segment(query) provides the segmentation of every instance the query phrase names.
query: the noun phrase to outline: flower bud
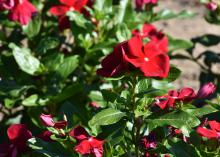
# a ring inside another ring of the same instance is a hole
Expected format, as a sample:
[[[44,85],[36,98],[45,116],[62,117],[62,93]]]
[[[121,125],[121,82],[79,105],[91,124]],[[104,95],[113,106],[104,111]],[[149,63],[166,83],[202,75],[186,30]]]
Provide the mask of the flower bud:
[[[213,2],[208,2],[210,3],[206,3],[206,8],[211,11],[215,11],[218,7],[217,3]]]
[[[208,82],[210,83],[207,83],[200,88],[197,94],[197,98],[201,98],[199,99],[205,98],[209,96],[215,92],[216,88],[216,87],[212,82]]]

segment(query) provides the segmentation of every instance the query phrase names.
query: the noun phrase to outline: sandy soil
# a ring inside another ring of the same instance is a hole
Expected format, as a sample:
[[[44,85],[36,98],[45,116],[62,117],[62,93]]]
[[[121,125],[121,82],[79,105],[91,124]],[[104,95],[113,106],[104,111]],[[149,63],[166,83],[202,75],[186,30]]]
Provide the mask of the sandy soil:
[[[190,10],[190,11],[198,13],[198,15],[192,18],[188,19],[173,19],[166,21],[161,21],[154,24],[156,25],[165,32],[173,37],[178,38],[187,39],[189,40],[194,37],[199,36],[206,34],[213,34],[220,35],[220,26],[214,25],[212,25],[208,23],[204,20],[203,16],[205,12],[204,6],[200,5],[194,0],[161,0],[160,5],[158,9],[171,9],[175,11],[176,12],[178,12],[184,9]],[[200,67],[196,64],[191,61],[183,60],[174,60],[173,59],[172,64],[178,65],[178,66],[182,71],[182,75],[180,79],[174,83],[177,88],[179,88],[185,86],[193,87],[194,89],[198,89],[200,84],[199,83],[198,79],[200,72]],[[210,48],[203,47],[202,45],[197,45],[194,53],[196,56],[208,49],[214,50],[216,52],[220,53],[220,44]],[[220,71],[220,63],[215,67],[217,71]],[[187,53],[185,52],[177,52],[180,53]]]

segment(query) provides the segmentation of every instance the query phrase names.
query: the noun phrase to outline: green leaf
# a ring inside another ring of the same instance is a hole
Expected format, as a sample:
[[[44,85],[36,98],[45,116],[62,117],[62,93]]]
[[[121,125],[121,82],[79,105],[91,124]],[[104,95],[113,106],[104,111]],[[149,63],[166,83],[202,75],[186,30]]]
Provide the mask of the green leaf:
[[[46,156],[49,157],[70,157],[73,155],[71,155],[72,153],[63,148],[63,146],[57,142],[44,142],[43,140],[36,138],[32,138],[27,141],[28,148],[29,147],[36,152]]]
[[[171,66],[169,72],[169,73],[167,77],[168,78],[163,79],[163,81],[165,81],[169,82],[169,83],[174,81],[179,78],[181,74],[181,70],[174,66]]]
[[[126,10],[129,0],[121,0],[119,6],[118,5],[119,9],[118,7],[118,13],[115,14],[115,19],[114,20],[115,24],[119,24],[123,22],[126,12]]]
[[[59,94],[52,98],[52,101],[55,103],[59,103],[66,100],[76,94],[81,92],[83,89],[83,88],[82,84],[78,83],[76,83],[67,87]]]
[[[45,99],[39,98],[40,97],[36,94],[35,94],[33,95],[32,95],[22,101],[22,105],[30,107],[39,106],[43,106],[47,105],[47,104],[49,101],[49,99]]]
[[[196,14],[190,11],[188,11],[184,10],[179,13],[175,13],[172,11],[168,9],[165,9],[157,13],[155,17],[154,16],[154,21],[162,20],[166,20],[174,18],[189,18],[195,16]]]
[[[36,52],[41,53],[45,53],[49,50],[56,48],[58,45],[59,47],[59,43],[60,43],[58,39],[59,38],[51,37],[46,37],[42,39],[41,39],[39,44],[38,45],[36,49]]]
[[[177,141],[179,142],[170,142],[172,147],[171,148],[171,153],[172,151],[174,155],[178,157],[201,157],[197,152],[195,149],[195,148],[188,144],[182,141]]]
[[[39,34],[41,26],[41,18],[42,17],[38,16],[34,18],[26,25],[22,26],[23,31],[29,38],[33,38],[35,36]]]
[[[127,24],[122,23],[124,24],[119,25],[117,29],[116,36],[117,37],[119,42],[122,42],[131,38],[131,32],[126,25]]]
[[[117,122],[122,118],[125,116],[126,116],[126,114],[120,111],[110,108],[106,109],[105,109],[101,111],[94,116],[93,117],[89,122],[89,125],[93,127],[96,126],[103,126],[113,124]]]
[[[192,128],[198,126],[200,123],[199,119],[193,115],[190,114],[186,112],[180,110],[178,111],[173,111],[173,112],[160,116],[162,115],[157,116],[153,115],[147,118],[147,122],[149,123],[149,128],[152,130],[160,126],[165,126],[170,125],[179,129],[183,132],[184,135],[189,136],[190,132],[191,132]]]
[[[201,116],[207,115],[211,113],[217,112],[220,111],[210,105],[207,105],[201,108],[187,109],[185,111],[190,114],[198,117],[203,117]]]
[[[69,57],[68,57],[64,59],[63,63],[56,69],[56,75],[61,79],[65,79],[78,67],[79,63],[79,56],[77,55]]]
[[[67,11],[67,16],[68,16],[70,21],[74,21],[76,24],[78,26],[85,29],[88,29],[88,25],[89,27],[93,27],[92,26],[91,22],[86,19],[83,15],[75,11],[69,11],[68,13]]]
[[[175,39],[171,37],[169,37],[169,51],[171,52],[182,49],[185,50],[190,48],[193,47],[193,43],[190,41],[179,39]]]
[[[10,43],[9,46],[13,51],[13,55],[15,59],[21,70],[31,75],[37,75],[44,72],[44,68],[43,66],[37,58],[32,55],[29,49],[25,48],[21,48],[12,43]]]

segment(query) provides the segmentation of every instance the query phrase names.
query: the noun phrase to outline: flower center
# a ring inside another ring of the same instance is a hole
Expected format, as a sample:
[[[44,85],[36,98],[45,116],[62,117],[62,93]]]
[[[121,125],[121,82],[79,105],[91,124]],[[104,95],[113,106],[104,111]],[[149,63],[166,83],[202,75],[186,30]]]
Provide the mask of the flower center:
[[[73,11],[75,10],[74,7],[69,7],[71,8],[68,10]]]
[[[144,61],[148,62],[150,60],[146,57],[145,56]]]

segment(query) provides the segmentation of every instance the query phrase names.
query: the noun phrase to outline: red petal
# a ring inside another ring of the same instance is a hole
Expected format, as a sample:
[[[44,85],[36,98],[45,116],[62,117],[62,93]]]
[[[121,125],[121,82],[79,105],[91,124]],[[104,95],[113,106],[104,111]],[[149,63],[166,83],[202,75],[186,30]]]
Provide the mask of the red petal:
[[[166,96],[162,96],[155,98],[157,99],[155,103],[155,105],[156,105],[162,109],[165,109],[167,106],[168,101],[168,97]]]
[[[66,11],[67,13],[70,9],[71,8],[63,5],[59,5],[61,6],[57,6],[51,7],[49,11],[52,15],[57,16],[61,16],[66,14]]]
[[[220,123],[216,121],[208,121],[208,123],[210,127],[212,130],[216,130],[216,131],[220,132]]]
[[[70,7],[73,6],[74,6],[74,5],[76,1],[77,0],[60,0],[60,2]]]
[[[153,25],[145,23],[142,28],[143,33],[144,37],[148,37],[151,33],[152,36],[152,32],[156,33],[157,31],[155,27]]]
[[[52,132],[48,131],[44,131],[44,132],[37,136],[39,138],[46,142],[52,142],[54,141],[50,138],[52,134]]]
[[[62,31],[62,30],[70,28],[70,24],[69,19],[67,16],[60,16],[59,19],[59,30]]]
[[[184,101],[192,101],[196,96],[196,95],[193,89],[191,88],[183,88],[179,93],[178,99]]]
[[[89,0],[75,0],[74,7],[75,10],[80,11],[85,7],[83,6],[87,6],[86,5],[88,1]]]
[[[132,37],[130,40],[129,39],[127,43],[128,49],[124,48],[125,53],[129,58],[129,56],[142,57],[144,56],[142,49],[143,45],[141,38],[138,36],[134,36],[136,37]]]
[[[217,138],[218,136],[217,132],[213,130],[207,129],[202,127],[198,127],[196,131],[196,132],[202,136],[206,137],[210,139],[213,138]]]
[[[147,58],[151,58],[159,54],[165,53],[160,49],[159,50],[158,44],[156,42],[152,41],[148,42],[144,47],[144,51],[145,55]]]
[[[144,74],[147,77],[156,77],[163,78],[167,77],[169,70],[170,65],[169,62],[169,57],[167,55],[163,54],[160,54],[158,55],[153,58],[152,58],[147,62],[140,67],[140,69]]]
[[[89,136],[89,135],[86,130],[82,127],[80,126],[78,126],[74,128],[70,131],[69,135],[79,141],[81,141],[88,138]]]
[[[22,124],[14,124],[10,126],[7,131],[8,137],[11,142],[19,149],[17,150],[24,151],[26,148],[26,141],[31,138],[32,138],[32,133],[27,129],[26,125]]]
[[[84,140],[78,144],[74,149],[74,150],[82,155],[86,155],[91,153],[91,150],[92,148],[88,140]]]

